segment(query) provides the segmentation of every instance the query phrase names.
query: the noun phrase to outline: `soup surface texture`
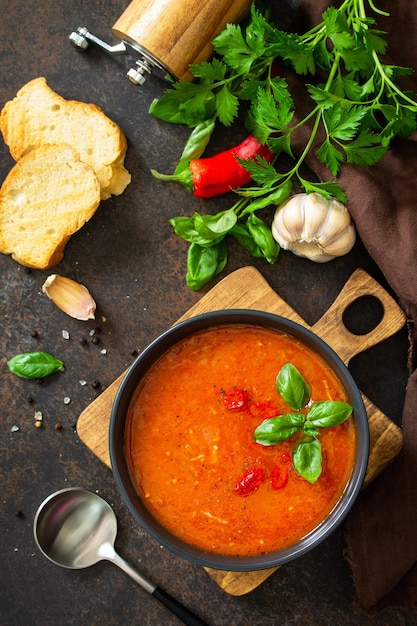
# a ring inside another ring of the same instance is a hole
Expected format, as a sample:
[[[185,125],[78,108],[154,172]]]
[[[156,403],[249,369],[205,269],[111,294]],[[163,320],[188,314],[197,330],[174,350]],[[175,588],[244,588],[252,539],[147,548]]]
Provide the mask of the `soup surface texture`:
[[[339,499],[351,474],[355,455],[356,437],[353,415],[339,426],[322,429],[319,438],[322,446],[323,472],[315,483],[310,483],[296,473],[291,463],[291,451],[301,434],[276,445],[264,446],[254,442],[253,431],[264,419],[293,412],[277,392],[276,377],[283,365],[290,362],[299,370],[311,388],[310,402],[329,400],[347,401],[346,394],[339,381],[324,360],[296,339],[281,332],[256,326],[226,325],[203,330],[183,340],[163,355],[150,369],[138,387],[131,404],[127,422],[126,453],[136,489],[153,516],[170,532],[184,541],[207,552],[231,556],[255,556],[288,547],[310,532],[328,515]],[[250,472],[254,473],[259,488],[247,495],[239,487],[239,481],[246,481]]]

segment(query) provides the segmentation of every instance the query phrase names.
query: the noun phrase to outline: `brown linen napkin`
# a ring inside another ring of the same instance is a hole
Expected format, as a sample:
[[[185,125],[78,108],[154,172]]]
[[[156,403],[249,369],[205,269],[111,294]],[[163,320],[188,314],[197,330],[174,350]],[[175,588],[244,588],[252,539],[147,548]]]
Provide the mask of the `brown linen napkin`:
[[[377,165],[363,169],[344,165],[338,179],[349,197],[348,207],[353,217],[359,234],[369,253],[381,269],[407,313],[410,341],[409,367],[410,371],[403,414],[403,449],[392,465],[372,484],[364,490],[350,514],[346,523],[347,557],[351,567],[360,606],[370,614],[394,606],[408,608],[417,606],[417,334],[417,199],[415,190],[417,173],[417,132],[409,140],[397,140]],[[378,28],[387,32],[388,46],[387,54],[394,64],[417,68],[417,3],[413,0],[376,0],[376,6],[390,13],[389,19],[374,15]],[[331,4],[330,0],[300,0],[296,22],[292,31],[304,32],[320,21],[322,12]],[[307,99],[303,86],[299,80],[288,77],[299,114],[307,106]],[[322,180],[332,180],[331,174],[313,157],[308,164]],[[417,93],[417,78],[413,76],[408,87]]]

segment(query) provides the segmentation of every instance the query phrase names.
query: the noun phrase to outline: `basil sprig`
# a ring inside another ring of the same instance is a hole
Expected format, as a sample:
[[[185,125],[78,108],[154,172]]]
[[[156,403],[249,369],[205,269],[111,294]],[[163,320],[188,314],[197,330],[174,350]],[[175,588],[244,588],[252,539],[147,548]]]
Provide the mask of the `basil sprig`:
[[[62,370],[64,365],[62,361],[56,358],[49,353],[40,351],[18,354],[7,362],[8,367],[11,372],[20,377],[28,379],[34,379],[43,378],[59,370]]]
[[[289,413],[264,420],[255,430],[254,438],[257,443],[266,446],[275,445],[288,439],[300,431],[303,435],[292,450],[292,464],[296,472],[310,483],[316,482],[322,471],[322,455],[321,444],[317,437],[321,434],[319,428],[326,428],[340,425],[352,415],[353,408],[350,404],[340,401],[318,401],[312,403],[306,415],[300,412],[308,405],[311,392],[309,386],[302,375],[296,367],[290,363],[286,363],[277,375],[276,386],[278,392],[286,402],[297,413]]]
[[[221,212],[214,216],[210,215],[202,215],[196,212],[190,217],[183,216],[170,219],[170,223],[175,233],[190,244],[187,257],[187,268],[186,283],[190,289],[199,290],[209,281],[223,271],[227,263],[227,249],[226,236],[229,234],[234,236],[236,240],[256,258],[265,258],[270,264],[274,264],[278,256],[280,248],[278,243],[274,239],[270,229],[265,222],[252,213],[248,215],[245,223],[238,223],[238,203],[235,207]]]

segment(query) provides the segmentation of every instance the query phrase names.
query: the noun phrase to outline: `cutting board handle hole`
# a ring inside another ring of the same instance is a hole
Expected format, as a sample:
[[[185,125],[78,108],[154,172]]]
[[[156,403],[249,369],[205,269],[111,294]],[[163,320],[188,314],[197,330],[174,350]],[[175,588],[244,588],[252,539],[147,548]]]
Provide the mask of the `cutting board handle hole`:
[[[384,317],[384,307],[380,299],[372,295],[364,295],[358,297],[347,306],[342,316],[342,320],[347,329],[354,335],[366,335],[376,328]]]

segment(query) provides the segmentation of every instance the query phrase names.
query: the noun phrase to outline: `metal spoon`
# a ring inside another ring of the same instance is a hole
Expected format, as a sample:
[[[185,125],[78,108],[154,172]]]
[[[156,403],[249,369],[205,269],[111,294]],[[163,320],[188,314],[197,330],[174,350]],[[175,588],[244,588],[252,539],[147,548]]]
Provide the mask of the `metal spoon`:
[[[37,511],[34,520],[34,532],[35,540],[40,550],[50,561],[65,568],[74,569],[86,568],[103,560],[111,561],[129,575],[144,589],[156,598],[185,623],[191,626],[208,626],[203,621],[163,590],[146,579],[116,553],[114,543],[117,533],[117,520],[113,510],[107,502],[97,494],[80,488],[68,488],[53,493],[44,500]]]

